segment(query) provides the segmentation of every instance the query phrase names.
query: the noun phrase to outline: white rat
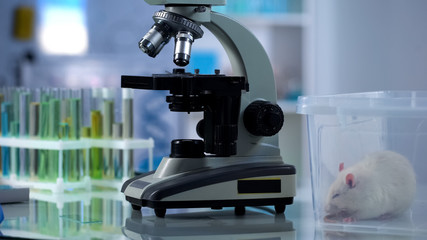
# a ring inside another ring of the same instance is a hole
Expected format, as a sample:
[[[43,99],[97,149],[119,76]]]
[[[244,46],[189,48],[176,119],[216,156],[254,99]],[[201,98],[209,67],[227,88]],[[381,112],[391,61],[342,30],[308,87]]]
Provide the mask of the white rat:
[[[330,222],[340,221],[347,222],[352,222],[358,220],[366,219],[385,218],[395,216],[404,212],[410,207],[414,199],[416,191],[416,181],[414,171],[409,161],[403,156],[397,153],[389,151],[382,151],[369,154],[361,161],[354,165],[345,169],[342,162],[339,167],[340,171],[335,181],[330,187],[326,202],[325,208],[327,215],[324,220]]]

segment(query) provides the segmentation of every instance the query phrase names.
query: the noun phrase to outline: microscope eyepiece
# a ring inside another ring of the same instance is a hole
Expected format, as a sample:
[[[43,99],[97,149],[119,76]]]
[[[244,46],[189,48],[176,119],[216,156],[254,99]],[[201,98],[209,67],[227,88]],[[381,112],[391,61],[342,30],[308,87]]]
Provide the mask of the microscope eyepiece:
[[[171,37],[170,33],[171,31],[170,27],[165,23],[161,22],[156,22],[152,27],[147,33],[140,41],[139,43],[139,47],[143,52],[147,54],[151,57],[155,57],[161,50],[169,41]]]
[[[174,59],[174,63],[179,66],[185,66],[189,64],[191,51],[192,44],[194,40],[193,35],[189,32],[178,32],[178,33],[175,38],[175,42]]]

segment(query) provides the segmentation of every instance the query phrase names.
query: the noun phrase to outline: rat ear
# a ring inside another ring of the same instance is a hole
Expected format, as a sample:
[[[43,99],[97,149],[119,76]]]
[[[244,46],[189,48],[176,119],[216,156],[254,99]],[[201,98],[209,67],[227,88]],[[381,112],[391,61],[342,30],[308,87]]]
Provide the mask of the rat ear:
[[[350,188],[354,188],[355,186],[354,175],[350,173],[346,175],[346,183],[349,187]]]
[[[343,162],[339,164],[339,172],[341,172],[344,168],[344,163]]]

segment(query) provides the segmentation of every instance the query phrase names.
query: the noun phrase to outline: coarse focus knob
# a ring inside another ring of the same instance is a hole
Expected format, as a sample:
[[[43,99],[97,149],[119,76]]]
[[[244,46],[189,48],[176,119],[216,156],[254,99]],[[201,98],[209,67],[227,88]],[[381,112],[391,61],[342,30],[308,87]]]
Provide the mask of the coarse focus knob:
[[[253,102],[246,107],[243,118],[246,129],[252,134],[256,136],[272,136],[278,133],[282,127],[284,122],[284,116],[283,112],[279,106],[270,102],[258,100]]]
[[[171,152],[170,157],[175,158],[200,158],[204,157],[204,143],[202,140],[186,139],[176,139],[171,142]]]

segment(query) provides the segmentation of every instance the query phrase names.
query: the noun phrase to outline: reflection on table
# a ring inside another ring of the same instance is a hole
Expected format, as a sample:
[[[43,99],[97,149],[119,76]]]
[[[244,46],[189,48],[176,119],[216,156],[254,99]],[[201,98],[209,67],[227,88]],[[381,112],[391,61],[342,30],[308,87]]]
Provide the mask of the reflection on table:
[[[284,214],[280,214],[275,216],[272,209],[256,209],[249,208],[244,216],[235,216],[234,210],[210,211],[168,214],[166,218],[159,218],[155,216],[143,216],[140,212],[134,211],[129,219],[127,217],[125,225],[122,229],[124,235],[131,239],[137,240],[144,239],[288,239],[292,240],[297,238],[292,221],[287,220]]]
[[[4,205],[5,213],[6,217],[0,228],[3,235],[8,236],[50,239],[63,238],[71,238],[80,236],[84,236],[84,239],[90,239],[94,237],[103,239],[107,238],[114,239],[124,238],[120,230],[124,223],[131,213],[131,206],[125,201],[123,201],[122,196],[119,192],[113,191],[87,192],[76,192],[61,194],[53,194],[49,192],[31,191],[30,196],[31,200],[27,203],[13,204]]]

